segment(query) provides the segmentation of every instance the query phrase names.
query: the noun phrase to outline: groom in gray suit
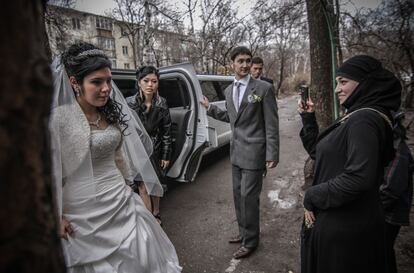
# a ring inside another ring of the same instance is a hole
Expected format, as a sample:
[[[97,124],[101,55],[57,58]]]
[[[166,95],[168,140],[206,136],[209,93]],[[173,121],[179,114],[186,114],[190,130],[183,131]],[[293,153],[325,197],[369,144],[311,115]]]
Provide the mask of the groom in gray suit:
[[[233,188],[234,201],[239,230],[239,234],[228,241],[232,243],[241,243],[240,247],[232,256],[237,259],[249,256],[258,246],[260,229],[259,210],[264,168],[274,168],[279,162],[279,136],[277,106],[273,86],[267,82],[254,79],[249,75],[252,57],[250,50],[244,46],[240,46],[233,49],[230,55],[235,74],[234,83],[225,89],[226,111],[210,103],[205,96],[201,104],[207,108],[207,113],[214,118],[226,122],[230,122],[232,133],[230,148],[230,154],[232,166]]]

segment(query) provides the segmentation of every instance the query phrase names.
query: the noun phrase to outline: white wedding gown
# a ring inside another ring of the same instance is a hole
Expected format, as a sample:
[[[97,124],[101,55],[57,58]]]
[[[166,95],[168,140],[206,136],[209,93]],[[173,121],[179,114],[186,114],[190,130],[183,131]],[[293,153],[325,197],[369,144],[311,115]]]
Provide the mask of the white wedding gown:
[[[181,272],[175,248],[155,219],[145,207],[140,197],[127,186],[123,177],[115,162],[115,151],[121,140],[121,132],[115,127],[111,125],[104,130],[92,130],[90,146],[94,180],[90,181],[77,177],[69,177],[65,178],[63,190],[63,215],[72,225],[74,232],[67,241],[62,239],[66,262],[70,273],[172,273]]]

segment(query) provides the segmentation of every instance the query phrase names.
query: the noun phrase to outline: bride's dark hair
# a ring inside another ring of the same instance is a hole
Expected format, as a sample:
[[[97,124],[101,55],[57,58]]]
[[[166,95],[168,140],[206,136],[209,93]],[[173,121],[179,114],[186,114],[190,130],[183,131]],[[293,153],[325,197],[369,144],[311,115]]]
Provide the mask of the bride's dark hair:
[[[85,77],[91,73],[103,68],[107,68],[111,69],[111,62],[103,52],[95,46],[88,43],[81,42],[71,45],[62,55],[62,60],[69,78],[73,76],[79,84],[82,84]],[[106,121],[110,124],[119,124],[122,128],[122,134],[128,128],[126,116],[122,111],[122,105],[115,101],[109,97],[107,103],[101,107],[97,107],[98,112],[102,113]]]

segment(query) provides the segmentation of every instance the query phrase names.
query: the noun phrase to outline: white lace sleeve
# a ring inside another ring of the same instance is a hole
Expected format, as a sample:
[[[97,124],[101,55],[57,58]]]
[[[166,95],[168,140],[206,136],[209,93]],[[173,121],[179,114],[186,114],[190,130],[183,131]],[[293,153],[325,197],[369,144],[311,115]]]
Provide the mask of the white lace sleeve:
[[[62,174],[62,162],[60,150],[60,142],[58,124],[56,121],[56,117],[52,113],[49,125],[50,130],[51,148],[52,175],[52,183],[55,195],[55,200],[57,208],[58,215],[60,220],[62,214],[62,189],[63,185]]]
[[[115,153],[115,162],[117,167],[120,171],[123,176],[127,181],[130,176],[129,170],[129,167],[126,161],[125,160],[124,153],[122,147],[122,141],[118,146]]]

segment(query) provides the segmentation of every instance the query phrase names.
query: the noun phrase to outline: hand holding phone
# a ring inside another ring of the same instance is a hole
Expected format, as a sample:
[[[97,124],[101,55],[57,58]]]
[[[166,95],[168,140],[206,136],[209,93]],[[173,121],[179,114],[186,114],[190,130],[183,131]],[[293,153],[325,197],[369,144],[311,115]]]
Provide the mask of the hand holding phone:
[[[307,103],[309,99],[309,87],[306,85],[301,85],[299,88],[300,93],[301,97],[301,102],[305,110],[308,109],[308,105]]]

